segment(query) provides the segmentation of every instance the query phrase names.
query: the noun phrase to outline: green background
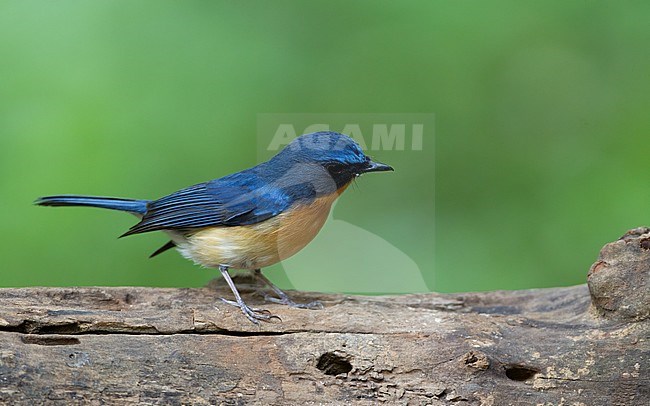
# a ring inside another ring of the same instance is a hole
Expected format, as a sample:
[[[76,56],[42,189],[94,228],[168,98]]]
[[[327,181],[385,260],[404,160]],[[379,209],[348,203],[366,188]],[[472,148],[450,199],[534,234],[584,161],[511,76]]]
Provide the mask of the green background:
[[[428,289],[446,292],[559,286],[582,283],[601,246],[633,227],[649,223],[648,138],[650,131],[650,2],[580,1],[276,1],[270,2],[172,1],[0,1],[0,286],[136,285],[159,286],[202,286],[217,272],[196,267],[173,252],[149,261],[148,254],[167,240],[160,233],[117,239],[135,221],[126,214],[86,209],[47,209],[30,205],[38,195],[77,193],[146,198],[156,198],[183,187],[240,170],[258,163],[258,115],[264,113],[406,113],[435,113],[435,134],[429,132],[422,151],[372,151],[375,157],[396,167],[396,173],[367,175],[337,203],[333,216],[383,238],[418,264]],[[305,279],[295,284],[278,264],[267,275],[283,286],[320,291],[328,279],[351,277],[354,252],[333,249],[304,270]],[[399,265],[376,276],[384,281],[401,280]]]

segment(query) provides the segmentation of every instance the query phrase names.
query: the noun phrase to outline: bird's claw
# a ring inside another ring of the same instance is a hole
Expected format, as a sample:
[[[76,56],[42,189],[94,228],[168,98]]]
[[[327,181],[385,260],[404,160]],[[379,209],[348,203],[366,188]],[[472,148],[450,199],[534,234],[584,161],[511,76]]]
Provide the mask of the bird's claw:
[[[270,322],[277,321],[282,322],[281,317],[274,315],[269,311],[265,309],[253,308],[248,306],[244,303],[241,303],[223,298],[221,299],[224,303],[240,308],[243,314],[252,322],[257,325],[259,325],[259,321]]]
[[[264,300],[269,302],[281,304],[286,305],[293,308],[305,309],[316,310],[320,310],[324,308],[323,304],[319,301],[314,301],[307,303],[299,303],[295,302],[288,297],[287,296],[278,298],[268,295],[264,295]]]

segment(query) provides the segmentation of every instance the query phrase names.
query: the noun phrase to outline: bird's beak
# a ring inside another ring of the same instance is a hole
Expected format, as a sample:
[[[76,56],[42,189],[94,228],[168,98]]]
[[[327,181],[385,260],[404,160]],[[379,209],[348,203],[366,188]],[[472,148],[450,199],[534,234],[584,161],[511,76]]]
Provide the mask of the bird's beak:
[[[371,172],[390,171],[394,171],[394,170],[391,166],[378,162],[373,161],[369,161],[366,166],[363,170],[362,172],[365,173]]]

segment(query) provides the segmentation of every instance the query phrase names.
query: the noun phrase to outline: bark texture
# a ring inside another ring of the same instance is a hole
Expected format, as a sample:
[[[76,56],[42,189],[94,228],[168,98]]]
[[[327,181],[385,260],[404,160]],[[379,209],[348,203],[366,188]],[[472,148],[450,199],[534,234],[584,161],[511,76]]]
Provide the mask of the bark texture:
[[[300,310],[263,302],[252,286],[244,300],[279,315],[284,321],[254,326],[235,308],[216,300],[220,296],[231,297],[227,287],[219,281],[200,289],[114,288],[48,288],[0,289],[0,404],[285,404],[524,405],[650,405],[650,321],[650,228],[637,228],[604,247],[588,275],[588,285],[563,288],[457,294],[417,294],[398,296],[368,297],[293,292],[293,298],[302,301],[321,300],[326,307],[322,310]],[[239,277],[238,284],[245,286],[247,281]]]

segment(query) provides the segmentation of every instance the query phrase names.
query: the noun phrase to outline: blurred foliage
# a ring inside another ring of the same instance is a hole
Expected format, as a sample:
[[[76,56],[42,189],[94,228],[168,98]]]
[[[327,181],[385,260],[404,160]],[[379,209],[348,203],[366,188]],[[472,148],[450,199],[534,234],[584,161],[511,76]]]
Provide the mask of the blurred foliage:
[[[255,165],[258,113],[436,113],[435,155],[432,136],[426,140],[433,170],[413,170],[426,163],[416,151],[374,152],[375,157],[395,165],[396,173],[368,175],[358,181],[358,189],[347,191],[336,207],[333,216],[380,236],[417,261],[429,289],[443,291],[530,288],[582,283],[601,246],[633,227],[649,223],[648,145],[650,98],[650,3],[598,1],[444,1],[283,1],[265,2],[97,0],[93,1],[0,1],[0,86],[1,286],[123,285],[202,286],[217,272],[198,268],[173,252],[149,261],[147,255],[167,240],[160,234],[114,239],[136,221],[121,213],[84,209],[44,209],[30,205],[36,197],[49,194],[76,193],[145,198],[156,198],[183,187]],[[353,275],[344,255],[332,253],[331,260],[314,263],[296,289],[317,290],[329,279]],[[292,286],[279,264],[267,274],[282,286]],[[399,266],[377,277],[400,280]]]

